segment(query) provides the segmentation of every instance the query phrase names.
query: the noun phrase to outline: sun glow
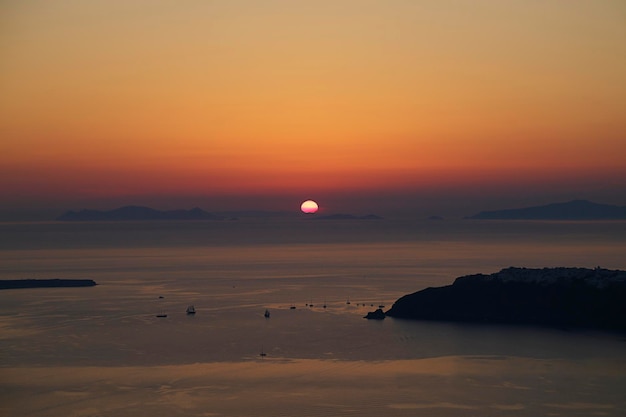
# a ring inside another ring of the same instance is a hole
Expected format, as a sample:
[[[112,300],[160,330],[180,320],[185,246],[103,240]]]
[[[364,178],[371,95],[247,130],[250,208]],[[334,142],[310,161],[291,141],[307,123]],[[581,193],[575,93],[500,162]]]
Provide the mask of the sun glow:
[[[624,2],[609,0],[557,2],[486,2],[471,13],[442,1],[259,2],[254,0],[189,2],[182,8],[174,2],[152,2],[149,16],[134,11],[146,1],[113,2],[93,0],[60,7],[54,2],[32,2],[22,8],[0,0],[0,45],[3,64],[0,68],[0,129],[3,138],[0,155],[0,212],[27,207],[92,207],[166,201],[178,207],[205,206],[208,210],[255,206],[261,197],[269,210],[294,207],[303,195],[324,199],[319,214],[356,202],[422,210],[422,198],[464,211],[466,205],[444,202],[471,195],[496,199],[555,194],[578,198],[585,193],[617,203],[626,186],[626,117],[626,59],[624,37]],[[36,70],[45,62],[45,76]]]
[[[314,213],[318,211],[318,205],[315,201],[311,200],[306,200],[308,201],[304,201],[301,205],[301,211],[308,214]]]

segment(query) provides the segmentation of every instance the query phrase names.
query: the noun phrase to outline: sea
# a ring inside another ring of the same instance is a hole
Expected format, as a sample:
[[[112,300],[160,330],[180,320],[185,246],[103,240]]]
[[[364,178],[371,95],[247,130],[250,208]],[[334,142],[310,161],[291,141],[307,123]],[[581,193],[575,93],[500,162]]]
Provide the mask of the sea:
[[[363,316],[379,307],[387,311],[399,297],[428,287],[450,285],[457,276],[495,272],[507,267],[573,267],[626,269],[626,222],[560,222],[476,220],[315,220],[299,218],[244,218],[221,221],[0,223],[0,279],[51,278],[94,279],[96,287],[0,290],[0,415],[9,417],[164,416],[274,416],[517,416],[626,416],[626,334],[590,330],[406,320],[401,319],[367,320]],[[191,304],[197,314],[185,314]]]

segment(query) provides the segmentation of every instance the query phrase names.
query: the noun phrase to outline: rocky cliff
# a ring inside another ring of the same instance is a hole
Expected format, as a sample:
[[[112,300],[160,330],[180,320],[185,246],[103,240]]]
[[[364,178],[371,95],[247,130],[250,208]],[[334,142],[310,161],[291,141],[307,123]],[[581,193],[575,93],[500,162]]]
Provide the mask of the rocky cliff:
[[[435,288],[429,288],[401,297],[385,315],[392,317],[428,320],[526,324],[568,327],[579,327],[620,330],[626,330],[626,271],[601,269],[573,268],[554,268],[532,269],[511,267],[490,275],[478,274],[457,278],[452,285]]]

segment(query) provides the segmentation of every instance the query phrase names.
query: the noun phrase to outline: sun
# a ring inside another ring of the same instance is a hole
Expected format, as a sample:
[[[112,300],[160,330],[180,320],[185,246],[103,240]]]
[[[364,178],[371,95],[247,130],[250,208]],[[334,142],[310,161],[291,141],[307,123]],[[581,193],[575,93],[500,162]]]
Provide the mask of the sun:
[[[318,211],[318,205],[315,201],[311,200],[306,200],[301,204],[301,208],[302,212],[309,214],[314,213]]]

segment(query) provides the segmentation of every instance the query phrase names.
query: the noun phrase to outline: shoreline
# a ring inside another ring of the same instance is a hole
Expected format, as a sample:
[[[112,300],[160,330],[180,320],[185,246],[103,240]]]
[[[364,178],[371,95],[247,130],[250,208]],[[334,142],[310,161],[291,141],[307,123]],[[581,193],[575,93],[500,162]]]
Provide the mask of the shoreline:
[[[92,287],[98,285],[96,282],[90,279],[20,279],[18,280],[0,280],[0,290],[15,289],[44,288],[63,288],[86,287]]]

